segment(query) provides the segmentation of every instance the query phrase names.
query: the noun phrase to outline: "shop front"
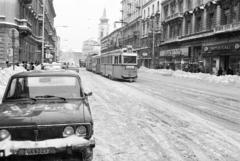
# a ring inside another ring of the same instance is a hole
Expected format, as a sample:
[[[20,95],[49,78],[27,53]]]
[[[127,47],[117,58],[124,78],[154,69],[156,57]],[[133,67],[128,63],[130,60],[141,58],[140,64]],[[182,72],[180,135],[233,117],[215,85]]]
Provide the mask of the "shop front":
[[[223,74],[232,74],[240,75],[240,42],[232,42],[230,43],[225,43],[221,44],[209,45],[203,46],[203,54],[205,65],[205,67],[211,72],[209,73],[217,74],[220,68],[223,70]]]
[[[167,69],[178,70],[182,70],[188,65],[189,61],[188,53],[189,53],[188,47],[181,47],[183,48],[178,48],[174,49],[164,50],[160,51],[159,58],[160,66]]]
[[[148,52],[143,52],[137,55],[139,56],[138,59],[138,64],[139,66],[143,66],[149,68],[151,67],[151,60],[152,62],[151,54]]]

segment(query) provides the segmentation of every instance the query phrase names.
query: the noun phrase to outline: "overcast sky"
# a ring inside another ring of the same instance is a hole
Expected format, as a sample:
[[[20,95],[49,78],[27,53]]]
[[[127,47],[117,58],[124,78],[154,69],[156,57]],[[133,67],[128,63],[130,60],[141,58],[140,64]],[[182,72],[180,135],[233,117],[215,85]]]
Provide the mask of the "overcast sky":
[[[121,7],[120,0],[54,0],[54,5],[56,13],[55,24],[57,30],[57,34],[61,37],[61,47],[63,50],[67,50],[71,49],[75,51],[81,51],[83,41],[92,38],[97,40],[98,34],[98,28],[99,20],[103,13],[105,7],[107,11],[107,16],[109,19],[110,29],[113,30],[113,21],[119,21],[121,17],[121,13],[120,11]],[[65,28],[60,26],[67,26]]]

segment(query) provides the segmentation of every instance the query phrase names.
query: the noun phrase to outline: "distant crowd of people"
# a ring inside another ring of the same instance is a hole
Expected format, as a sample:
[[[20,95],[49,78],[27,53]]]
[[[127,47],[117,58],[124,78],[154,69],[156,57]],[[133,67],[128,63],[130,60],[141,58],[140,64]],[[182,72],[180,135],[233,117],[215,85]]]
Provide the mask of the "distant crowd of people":
[[[226,74],[229,75],[234,75],[234,73],[231,67],[230,66],[227,70],[223,70],[223,69],[224,68],[220,67],[217,73],[217,76],[226,75]]]
[[[40,65],[40,63],[36,61],[35,63],[32,62],[30,63],[26,61],[22,61],[22,63],[17,63],[19,62],[15,63],[16,66],[20,66],[25,68],[27,71],[34,70],[36,66]],[[7,61],[6,62],[6,66],[9,67],[12,65]]]

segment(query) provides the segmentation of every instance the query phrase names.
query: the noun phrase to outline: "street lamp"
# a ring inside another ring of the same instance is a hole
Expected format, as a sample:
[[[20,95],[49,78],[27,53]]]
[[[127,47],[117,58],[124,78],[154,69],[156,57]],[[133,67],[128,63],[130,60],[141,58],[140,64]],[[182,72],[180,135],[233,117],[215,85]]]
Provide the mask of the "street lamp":
[[[124,39],[123,30],[124,26],[122,26],[121,29],[122,43],[122,47],[124,47]],[[122,21],[124,20],[119,20],[121,21],[115,21],[114,24],[115,26],[118,22],[119,23],[126,25],[129,23]]]
[[[152,22],[152,33],[151,33],[153,38],[152,39],[152,64],[151,65],[153,69],[155,65],[155,39],[156,31],[155,33],[156,29],[157,31],[155,23],[159,21],[158,20],[157,18],[156,20],[154,16],[150,16],[152,17],[150,18]]]
[[[43,0],[43,16],[42,29],[42,58],[41,62],[44,63],[44,44],[45,36],[44,38],[45,28],[44,30],[45,26],[45,0]]]

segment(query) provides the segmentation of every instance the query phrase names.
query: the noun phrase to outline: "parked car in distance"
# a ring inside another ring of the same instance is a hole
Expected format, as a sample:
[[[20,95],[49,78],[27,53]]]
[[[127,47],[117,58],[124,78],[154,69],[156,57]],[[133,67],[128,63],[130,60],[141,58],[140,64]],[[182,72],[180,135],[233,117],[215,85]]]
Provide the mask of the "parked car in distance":
[[[75,65],[70,65],[65,69],[74,71],[78,73],[79,73],[79,67]]]
[[[64,64],[60,63],[53,62],[55,63],[44,63],[43,65],[43,69],[46,70],[59,70],[66,69],[66,66]]]
[[[37,157],[42,159],[53,160],[50,158],[61,160],[78,160],[91,161],[93,157],[93,149],[95,146],[95,142],[93,134],[93,122],[91,114],[91,110],[89,105],[88,98],[93,93],[85,93],[83,89],[80,76],[76,72],[62,71],[33,71],[31,72],[24,72],[13,75],[9,80],[0,108],[0,160],[19,160],[22,158],[30,158],[34,160]]]

